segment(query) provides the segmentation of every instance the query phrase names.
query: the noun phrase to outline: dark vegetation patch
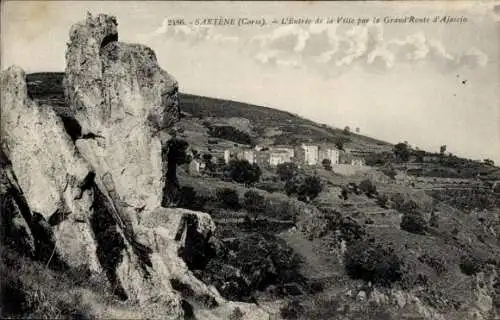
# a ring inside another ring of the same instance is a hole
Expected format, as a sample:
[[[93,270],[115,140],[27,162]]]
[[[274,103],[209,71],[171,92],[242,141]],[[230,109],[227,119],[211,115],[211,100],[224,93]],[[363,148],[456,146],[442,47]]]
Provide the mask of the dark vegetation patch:
[[[260,167],[256,163],[251,164],[246,160],[242,160],[234,159],[229,161],[229,162],[224,169],[224,175],[232,180],[236,182],[250,185],[255,183],[259,181],[262,174]]]
[[[208,133],[211,137],[218,138],[230,141],[241,144],[252,145],[252,140],[251,136],[247,133],[236,128],[232,126],[226,125],[212,125],[205,123],[208,129]]]
[[[348,247],[345,256],[345,267],[349,276],[355,279],[360,279],[371,282],[378,285],[385,286],[391,286],[393,283],[401,280],[403,276],[402,260],[394,252],[389,246],[377,244],[367,241],[358,241]]]
[[[469,211],[476,209],[481,210],[491,210],[500,206],[500,194],[495,193],[488,189],[477,187],[468,187],[470,188],[456,189],[449,189],[429,191],[428,193],[437,200],[450,205],[460,210]]]
[[[420,214],[416,213],[409,213],[403,215],[400,225],[400,229],[416,234],[424,235],[426,233],[427,229],[428,228],[427,223],[424,218]]]
[[[256,291],[262,291],[271,286],[277,287],[277,294],[283,294],[285,285],[291,283],[296,283],[301,286],[307,286],[307,280],[299,274],[300,259],[282,240],[273,235],[267,234],[253,234],[246,237],[242,237],[224,242],[218,253],[216,258],[212,259],[204,270],[196,271],[200,278],[204,281],[215,286],[225,298],[238,301],[253,301],[253,296]]]
[[[461,271],[465,274],[471,276],[476,274],[482,270],[484,266],[484,261],[483,261],[479,258],[471,254],[465,254],[467,255],[462,255],[460,258],[459,266]]]

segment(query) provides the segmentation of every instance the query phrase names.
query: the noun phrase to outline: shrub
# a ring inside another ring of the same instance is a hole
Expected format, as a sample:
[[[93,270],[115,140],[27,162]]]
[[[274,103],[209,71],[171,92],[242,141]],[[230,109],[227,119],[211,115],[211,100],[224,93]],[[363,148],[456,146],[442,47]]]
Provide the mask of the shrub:
[[[221,188],[223,189],[219,189],[216,191],[217,199],[219,200],[221,204],[224,208],[238,210],[240,207],[239,198],[238,194],[234,189],[228,188]]]
[[[399,143],[395,145],[393,151],[397,159],[403,162],[407,162],[409,160],[410,156],[410,151],[406,143]]]
[[[459,266],[462,272],[463,273],[470,276],[474,275],[481,271],[481,270],[483,266],[483,261],[476,257],[471,255],[463,255],[460,259]]]
[[[322,164],[325,169],[325,170],[330,171],[332,170],[331,161],[332,160],[327,159],[323,159]]]
[[[415,234],[424,234],[427,230],[427,223],[423,217],[419,214],[415,213],[412,213],[408,214],[404,214],[401,221],[400,226],[401,229]]]
[[[235,159],[230,161],[226,169],[229,176],[232,180],[240,183],[251,184],[259,181],[261,175],[261,171],[258,165],[254,164],[250,164],[247,160],[239,160]]]
[[[320,178],[316,176],[306,176],[305,178],[301,177],[296,177],[287,181],[285,185],[285,191],[289,196],[296,195],[298,200],[306,202],[310,201],[317,197],[323,188]]]
[[[391,196],[391,200],[394,204],[394,208],[400,212],[404,214],[415,213],[419,207],[417,203],[414,200],[405,198],[405,196],[404,195],[400,193],[396,193]]]
[[[291,162],[284,162],[286,163],[279,164],[277,165],[276,172],[282,181],[287,181],[294,177],[297,173],[298,169],[297,165]]]
[[[210,260],[208,266],[199,272],[201,280],[215,286],[225,298],[240,301],[247,301],[256,290],[264,290],[270,286],[290,283],[305,284],[306,280],[300,273],[300,257],[287,245],[285,241],[271,234],[252,234],[248,236],[224,242],[220,255]]]
[[[353,243],[359,241],[364,237],[366,233],[364,228],[353,219],[349,217],[345,217],[347,218],[343,218],[340,224],[340,228],[341,236],[348,244]]]
[[[180,198],[178,206],[184,208],[194,210],[203,210],[208,199],[209,198],[198,195],[197,194],[193,187],[185,186],[180,189]]]
[[[381,207],[383,208],[387,208],[388,196],[385,194],[379,194],[377,197],[377,204]]]
[[[360,279],[384,286],[388,286],[397,281],[401,280],[402,276],[402,260],[389,248],[384,247],[379,244],[376,245],[367,241],[359,241],[348,247],[345,256],[345,267],[349,276],[354,279]]]
[[[366,165],[371,166],[382,166],[387,164],[393,162],[393,154],[385,152],[381,152],[383,153],[372,153],[368,154],[365,158],[365,161]]]
[[[447,270],[446,267],[446,262],[442,257],[438,256],[431,256],[427,254],[424,254],[417,259],[421,262],[425,264],[432,268],[436,271],[437,275],[439,275],[443,273]]]
[[[243,201],[245,209],[250,213],[251,213],[255,219],[257,214],[262,212],[265,208],[265,201],[264,197],[257,192],[253,190],[248,190],[250,191],[245,192]]]
[[[370,197],[377,194],[377,190],[376,187],[371,180],[366,179],[362,181],[361,181],[359,185],[359,189],[363,192],[369,197]]]

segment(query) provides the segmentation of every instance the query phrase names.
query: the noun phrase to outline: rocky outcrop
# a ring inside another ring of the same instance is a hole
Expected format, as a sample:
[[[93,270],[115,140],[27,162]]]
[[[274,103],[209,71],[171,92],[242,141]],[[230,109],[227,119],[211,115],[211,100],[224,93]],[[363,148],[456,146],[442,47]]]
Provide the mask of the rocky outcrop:
[[[49,257],[57,253],[71,267],[88,269],[94,272],[99,272],[100,268],[96,255],[96,246],[93,239],[89,221],[91,215],[92,191],[82,188],[86,182],[93,174],[89,165],[78,153],[71,140],[65,132],[61,122],[52,109],[39,106],[28,98],[24,72],[20,68],[12,67],[1,74],[2,93],[1,98],[1,126],[2,148],[6,156],[12,163],[12,170],[31,212],[23,214],[29,224],[33,223],[37,234],[46,233],[44,237],[50,242],[55,242],[55,247]],[[60,219],[64,215],[67,219]]]
[[[268,315],[253,304],[227,302],[214,287],[207,285],[195,277],[187,266],[205,265],[210,247],[209,240],[216,227],[208,214],[161,206],[165,172],[162,160],[162,145],[169,140],[168,131],[179,118],[178,86],[176,80],[159,67],[154,52],[145,46],[118,42],[117,23],[115,18],[107,15],[89,16],[72,27],[66,55],[67,64],[64,82],[66,99],[78,130],[67,133],[67,129],[50,106],[39,106],[28,97],[24,72],[13,66],[2,74],[2,135],[5,139],[2,148],[12,163],[12,171],[16,176],[28,210],[23,216],[37,244],[41,233],[49,245],[49,259],[55,257],[71,268],[84,268],[92,272],[105,272],[115,295],[136,303],[150,314],[155,310],[169,320],[191,315],[201,319],[217,319],[237,316],[241,319],[266,319]]]

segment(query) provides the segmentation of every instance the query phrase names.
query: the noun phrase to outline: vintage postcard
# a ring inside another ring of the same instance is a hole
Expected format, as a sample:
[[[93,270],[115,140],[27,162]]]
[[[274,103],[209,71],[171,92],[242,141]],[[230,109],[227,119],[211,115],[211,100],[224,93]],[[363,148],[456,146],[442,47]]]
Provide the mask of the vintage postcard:
[[[93,319],[375,319],[492,320],[500,317],[500,1],[285,1],[281,2],[137,1],[28,1],[6,0],[1,3],[0,293],[0,318]]]

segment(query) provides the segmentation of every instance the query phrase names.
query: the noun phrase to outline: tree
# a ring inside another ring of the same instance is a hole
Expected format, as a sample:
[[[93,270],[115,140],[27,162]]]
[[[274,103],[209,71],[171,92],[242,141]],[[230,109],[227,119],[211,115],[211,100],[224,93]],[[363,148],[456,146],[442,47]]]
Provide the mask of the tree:
[[[217,189],[216,193],[217,197],[221,204],[224,208],[238,210],[240,207],[239,198],[238,194],[234,189],[228,188],[220,188],[222,189]]]
[[[247,160],[232,159],[228,164],[226,170],[229,176],[232,180],[240,183],[251,184],[259,181],[261,175],[261,171],[258,165],[254,164],[250,164]]]
[[[393,283],[402,279],[403,275],[403,268],[402,259],[397,256],[394,250],[390,247],[385,245],[372,243],[368,241],[360,240],[347,247],[347,250],[344,255],[345,261],[344,265],[348,275],[354,279],[360,279],[384,286],[389,286]]]
[[[377,190],[376,187],[371,180],[367,179],[364,180],[359,183],[359,189],[365,193],[368,197],[372,197],[372,196],[377,194]]]
[[[204,153],[206,154],[202,154],[204,155],[202,156],[205,163],[211,162],[213,157],[212,154]]]
[[[287,181],[294,177],[297,173],[298,169],[297,165],[291,162],[284,162],[286,163],[278,164],[277,167],[276,172],[282,181]]]
[[[339,137],[335,139],[335,145],[338,150],[344,150],[344,146],[345,140],[341,137]]]
[[[423,217],[418,213],[414,212],[416,213],[412,213],[404,214],[401,221],[400,226],[401,229],[415,234],[425,234],[425,233],[427,229],[427,223]]]
[[[358,127],[357,126],[355,130],[356,132],[357,133],[359,134],[360,132],[360,128]]]
[[[483,163],[484,161],[484,165],[485,164],[489,166],[494,166],[494,161],[490,159],[484,159]]]
[[[309,201],[317,197],[322,190],[322,187],[321,182],[319,177],[315,176],[308,176],[304,181],[304,182],[299,190],[299,195],[305,195]]]
[[[350,127],[348,126],[346,126],[343,131],[344,134],[349,135],[350,133]]]
[[[308,176],[304,178],[296,176],[288,181],[285,186],[285,191],[289,196],[293,195],[297,195],[298,200],[308,202],[312,200],[317,197],[322,190],[322,186],[320,178],[316,176]]]
[[[444,155],[444,154],[446,151],[447,147],[446,145],[442,145],[441,147],[440,145],[440,154],[443,155]]]
[[[405,143],[399,143],[395,145],[393,151],[397,159],[398,159],[401,161],[406,162],[408,161],[410,156],[410,152],[407,144]]]
[[[332,170],[331,161],[330,159],[323,159],[322,164],[325,169],[325,170],[330,171]]]
[[[248,190],[250,191],[245,192],[244,197],[244,201],[243,199],[245,209],[250,213],[254,220],[256,219],[258,213],[260,213],[264,211],[265,207],[265,201],[264,197],[257,192],[253,190]]]

